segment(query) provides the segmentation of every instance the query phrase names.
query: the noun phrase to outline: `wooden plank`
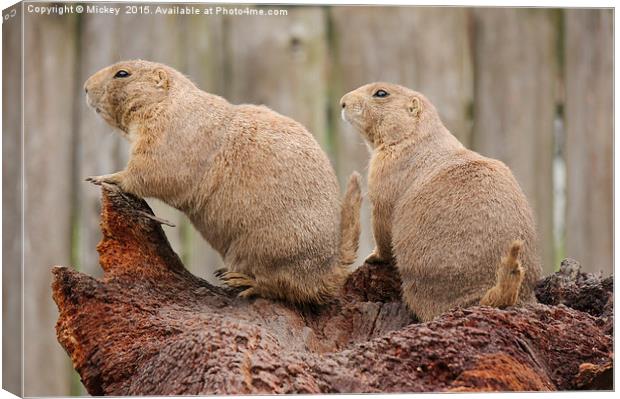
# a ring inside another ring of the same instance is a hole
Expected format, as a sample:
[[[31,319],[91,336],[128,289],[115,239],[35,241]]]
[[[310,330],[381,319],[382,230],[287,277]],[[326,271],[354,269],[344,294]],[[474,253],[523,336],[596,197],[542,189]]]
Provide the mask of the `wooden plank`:
[[[5,10],[2,15],[10,17],[2,25],[3,56],[2,73],[3,77],[2,94],[3,104],[2,115],[2,216],[2,321],[2,388],[18,396],[22,396],[22,322],[22,239],[22,153],[21,149],[22,125],[22,54],[22,30],[21,3]]]
[[[359,135],[347,124],[340,120],[339,98],[347,92],[367,83],[375,81],[386,81],[400,84],[423,93],[436,105],[442,119],[449,129],[466,145],[469,141],[471,122],[470,113],[473,89],[471,59],[468,29],[468,16],[466,10],[460,8],[385,7],[333,7],[329,9],[333,55],[332,74],[329,86],[333,88],[330,99],[331,125],[337,150],[337,170],[342,185],[353,169],[365,174],[370,154]],[[367,199],[362,206],[362,231],[359,262],[368,255],[374,246],[370,226],[370,209]]]
[[[565,10],[565,70],[566,103],[565,110],[567,179],[566,254],[580,261],[586,271],[595,272],[602,271],[607,275],[613,273],[613,132],[613,10]]]
[[[101,276],[103,273],[99,265],[98,254],[95,249],[102,236],[99,225],[100,201],[100,189],[84,180],[87,176],[107,174],[119,170],[119,151],[124,140],[117,134],[97,115],[87,106],[83,85],[90,75],[115,61],[118,46],[114,35],[102,35],[104,31],[115,32],[118,28],[117,17],[108,15],[92,14],[85,14],[81,17],[79,57],[79,81],[75,91],[77,115],[77,171],[76,175],[77,191],[75,229],[74,243],[76,254],[75,267],[92,276]]]
[[[475,41],[475,92],[473,149],[486,156],[502,160],[511,168],[533,208],[538,227],[540,252],[543,267],[546,273],[554,271],[553,210],[553,179],[552,175],[554,123],[556,98],[555,83],[557,76],[556,36],[551,10],[503,8],[499,9],[478,9],[474,11]]]
[[[232,103],[247,103],[264,104],[276,111],[294,119],[301,123],[313,134],[321,144],[327,144],[327,120],[325,99],[327,92],[326,65],[328,55],[326,43],[326,20],[324,11],[318,7],[288,7],[288,16],[257,17],[253,16],[231,16],[226,19],[226,38],[227,53],[226,64],[230,71],[227,80],[226,96]]]
[[[224,18],[206,18],[203,16],[189,16],[183,22],[185,42],[188,48],[185,54],[187,58],[186,63],[186,73],[201,89],[214,94],[225,95],[225,91],[226,85],[225,79],[226,73],[224,59],[226,52],[224,45]]]
[[[50,284],[52,265],[68,265],[71,258],[71,203],[74,186],[72,181],[73,131],[73,100],[76,84],[76,16],[38,16],[26,13],[24,24],[25,30],[25,110],[25,173],[24,186],[25,192],[24,295],[24,362],[25,396],[67,395],[69,391],[70,361],[66,354],[58,344],[55,334],[57,309],[51,297]]]

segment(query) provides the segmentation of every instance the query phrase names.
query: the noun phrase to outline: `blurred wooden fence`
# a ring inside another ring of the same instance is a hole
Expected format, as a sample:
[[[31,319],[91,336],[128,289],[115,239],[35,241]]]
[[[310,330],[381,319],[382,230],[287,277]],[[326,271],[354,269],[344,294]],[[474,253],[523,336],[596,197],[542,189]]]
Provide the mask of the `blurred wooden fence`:
[[[202,89],[224,96],[232,102],[262,103],[301,122],[313,133],[330,156],[342,183],[354,169],[365,174],[369,155],[361,139],[339,117],[338,99],[346,92],[368,82],[380,80],[396,82],[425,93],[435,103],[446,125],[464,144],[485,155],[501,159],[512,168],[535,210],[540,238],[541,253],[547,274],[557,267],[559,256],[571,256],[581,261],[587,270],[612,273],[612,10],[488,9],[443,8],[301,7],[276,6],[288,9],[288,16],[254,17],[107,15],[25,16],[25,278],[25,395],[68,395],[71,389],[69,360],[55,340],[54,328],[57,312],[50,296],[50,265],[71,265],[95,276],[101,275],[95,247],[101,236],[98,225],[99,189],[83,181],[83,177],[121,170],[127,160],[129,146],[86,107],[82,86],[89,74],[122,59],[141,58],[166,63],[188,74]],[[157,214],[176,223],[177,227],[164,230],[191,272],[209,279],[221,261],[179,212],[150,199]],[[21,181],[11,170],[20,162],[18,147],[5,145],[3,154],[4,202],[4,238],[19,230],[19,221],[9,217],[20,212],[13,197]],[[367,200],[363,210],[363,228],[360,261],[373,248]],[[19,253],[4,251],[4,269],[19,267]],[[19,132],[19,120],[13,117],[3,129],[5,144],[7,132]]]

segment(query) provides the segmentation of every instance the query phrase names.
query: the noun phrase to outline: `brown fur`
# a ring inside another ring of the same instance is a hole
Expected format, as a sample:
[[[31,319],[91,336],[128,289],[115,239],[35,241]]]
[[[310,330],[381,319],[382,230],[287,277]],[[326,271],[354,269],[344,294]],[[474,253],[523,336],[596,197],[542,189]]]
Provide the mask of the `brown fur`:
[[[340,289],[348,273],[348,266],[354,261],[359,239],[359,210],[361,199],[358,173],[352,175],[342,205],[339,200],[338,184],[329,160],[311,134],[300,124],[263,106],[230,104],[225,99],[202,91],[178,71],[165,65],[144,61],[126,61],[105,68],[91,76],[85,84],[89,104],[113,127],[118,129],[132,143],[130,160],[125,170],[113,174],[89,178],[92,182],[117,184],[123,190],[140,196],[157,198],[184,212],[202,235],[223,257],[227,269],[219,275],[230,286],[247,288],[240,295],[281,299],[296,303],[323,303]],[[129,77],[114,77],[120,69],[131,73]]]
[[[518,304],[534,300],[532,289],[541,272],[536,246],[537,241],[532,214],[524,194],[510,171],[502,162],[484,157],[467,149],[443,126],[434,107],[423,95],[401,86],[385,83],[373,83],[361,87],[342,97],[343,115],[365,138],[372,150],[368,179],[369,195],[372,205],[372,223],[376,247],[366,262],[395,262],[403,280],[403,296],[410,309],[424,322],[456,306],[467,306],[478,303],[485,296],[484,303],[502,307],[512,305],[518,293]],[[381,88],[390,94],[382,99],[373,95]],[[508,250],[510,254],[504,263],[501,259]]]
[[[480,305],[502,308],[513,305],[517,302],[520,288],[524,277],[524,271],[518,258],[519,253],[523,245],[522,241],[516,240],[511,245],[508,255],[502,258],[501,263],[497,270],[497,278],[495,286],[488,290],[484,296],[480,301]]]

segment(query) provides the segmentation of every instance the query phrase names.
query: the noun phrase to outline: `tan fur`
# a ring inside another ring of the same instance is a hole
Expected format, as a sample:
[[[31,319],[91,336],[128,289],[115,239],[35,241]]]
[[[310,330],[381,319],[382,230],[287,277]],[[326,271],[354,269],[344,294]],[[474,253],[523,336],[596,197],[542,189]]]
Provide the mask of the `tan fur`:
[[[518,258],[519,253],[524,243],[518,240],[512,243],[507,256],[502,258],[501,263],[497,271],[497,278],[495,286],[488,290],[484,296],[480,301],[481,305],[503,308],[513,305],[517,303],[519,291],[524,278],[524,271]]]
[[[165,65],[144,61],[126,61],[105,68],[91,76],[85,84],[89,104],[112,126],[131,141],[131,155],[126,169],[113,174],[89,178],[92,182],[117,184],[122,190],[144,197],[155,197],[184,212],[202,235],[222,255],[227,269],[219,275],[230,286],[247,288],[239,295],[246,296],[256,295],[299,303],[323,303],[338,291],[348,273],[348,266],[355,258],[359,236],[359,210],[361,199],[358,173],[353,174],[341,206],[336,177],[328,159],[311,134],[300,124],[263,106],[230,104],[225,99],[202,91],[178,71]],[[129,77],[113,77],[121,69],[130,73]]]
[[[534,300],[532,289],[541,272],[537,251],[537,241],[532,213],[522,191],[510,171],[502,162],[484,157],[465,148],[443,125],[434,106],[421,94],[397,85],[385,83],[373,83],[361,87],[342,97],[343,117],[363,135],[372,149],[368,178],[369,194],[372,205],[372,223],[376,247],[367,262],[395,262],[403,281],[403,296],[410,309],[424,322],[454,307],[477,304],[494,285],[496,272],[499,267],[497,284],[485,299],[486,303],[504,306],[511,305],[513,294],[518,293],[518,304]],[[515,240],[522,240],[522,246],[512,246],[511,256],[503,264],[501,259]],[[382,99],[373,95],[381,88],[390,94]],[[513,270],[519,270],[520,278],[505,278]],[[523,267],[515,267],[517,252]]]

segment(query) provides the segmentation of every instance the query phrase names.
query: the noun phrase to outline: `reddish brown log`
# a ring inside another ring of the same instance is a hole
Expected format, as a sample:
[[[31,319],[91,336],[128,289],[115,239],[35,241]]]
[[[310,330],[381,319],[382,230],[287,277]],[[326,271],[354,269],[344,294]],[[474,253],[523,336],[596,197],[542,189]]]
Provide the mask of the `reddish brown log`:
[[[397,272],[390,266],[364,265],[351,275],[340,298],[321,308],[298,309],[290,305],[263,299],[246,300],[235,298],[235,293],[212,285],[190,274],[171,249],[159,224],[144,215],[152,212],[143,200],[104,188],[101,225],[104,237],[98,247],[104,276],[99,280],[61,266],[53,269],[53,295],[60,312],[57,327],[58,340],[66,350],[90,395],[154,395],[352,392],[404,392],[494,390],[612,389],[605,377],[613,357],[612,337],[599,317],[569,307],[538,304],[518,309],[499,310],[486,307],[455,309],[429,323],[417,324],[400,300]]]

